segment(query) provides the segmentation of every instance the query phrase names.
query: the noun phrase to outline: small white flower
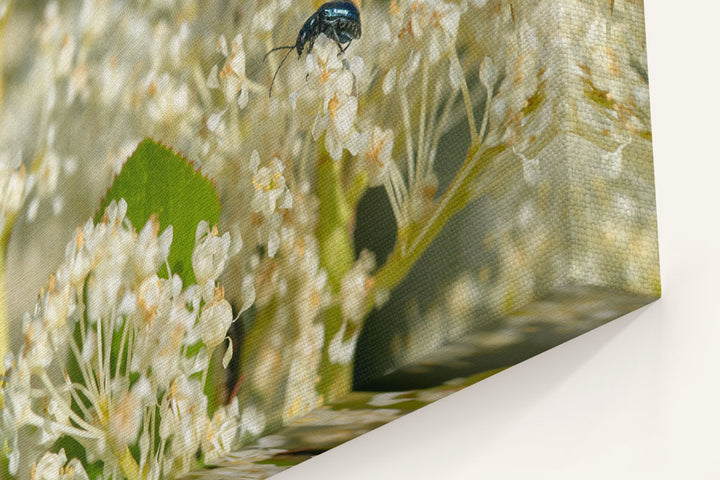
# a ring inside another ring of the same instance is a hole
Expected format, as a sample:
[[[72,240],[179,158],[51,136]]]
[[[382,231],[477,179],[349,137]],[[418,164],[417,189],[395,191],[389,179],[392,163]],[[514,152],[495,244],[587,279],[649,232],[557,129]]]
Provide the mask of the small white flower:
[[[283,174],[284,166],[279,159],[273,158],[269,166],[264,167],[260,167],[260,160],[259,155],[256,150],[252,152],[251,163],[251,168],[254,174],[252,178],[252,183],[255,192],[251,204],[253,211],[260,212],[267,218],[271,217],[275,211],[279,200],[286,192],[286,183]]]
[[[242,306],[239,313],[242,313],[250,308],[255,301],[256,291],[255,293],[254,281],[253,277],[249,275],[244,277],[242,284],[241,295],[243,302]]]
[[[360,332],[359,328],[356,329],[354,334],[347,340],[344,339],[347,327],[347,321],[344,321],[340,329],[330,342],[328,346],[328,354],[330,362],[334,364],[347,365],[352,361],[356,346],[358,337]]]
[[[343,318],[349,320],[354,323],[360,321],[364,316],[365,303],[367,295],[370,290],[370,271],[374,269],[375,265],[374,256],[366,250],[363,250],[354,266],[346,273],[341,282],[341,289],[340,293]]]
[[[345,90],[352,81],[352,74],[345,72],[343,84],[343,90],[337,90],[332,97],[326,98],[312,128],[313,139],[318,140],[325,132],[325,147],[333,160],[340,160],[344,149],[349,150],[351,154],[356,155],[359,149],[360,135],[354,127],[355,119],[357,115],[358,105],[357,97],[349,95]]]
[[[128,205],[124,198],[121,198],[117,203],[114,199],[107,208],[105,213],[106,215],[106,223],[109,225],[120,225],[124,221],[127,211]],[[86,229],[92,229],[92,223],[90,220],[86,225]]]
[[[24,343],[21,352],[23,359],[30,371],[40,371],[48,367],[53,359],[54,351],[51,345],[47,329],[41,321],[32,319],[26,312],[23,322],[23,329]]]
[[[202,330],[201,337],[204,344],[211,350],[221,343],[227,334],[227,332],[233,320],[232,309],[229,303],[223,297],[223,293],[222,289],[216,289],[215,299],[204,307],[200,316],[200,325]]]
[[[432,65],[453,49],[457,37],[460,18],[466,7],[461,6],[440,0],[416,0],[412,2],[405,2],[404,8],[399,9],[393,17],[393,21],[397,37],[402,41],[409,41],[414,49],[420,47]]]
[[[15,216],[22,207],[34,182],[34,178],[26,174],[24,166],[20,162],[22,161],[19,154],[11,161],[4,157],[0,156],[0,217],[6,218]]]
[[[532,158],[528,158],[522,153],[513,148],[513,151],[522,161],[523,176],[526,182],[530,185],[536,185],[540,177],[540,166],[538,157]]]
[[[63,476],[61,476],[61,480],[89,480],[89,477],[83,466],[82,462],[76,458],[72,458],[67,464],[64,469]]]
[[[497,77],[497,69],[494,64],[493,60],[489,57],[485,57],[481,63],[479,67],[479,77],[480,81],[490,95],[492,93],[492,89],[495,84]]]
[[[196,241],[191,260],[192,261],[193,269],[198,284],[202,285],[206,284],[209,280],[216,280],[224,270],[228,260],[231,241],[230,234],[226,232],[220,237],[216,226],[210,229],[207,222],[203,221],[198,224],[196,231]]]
[[[162,402],[160,408],[160,425],[159,434],[162,439],[172,438],[174,455],[194,455],[200,444],[202,433],[205,429],[207,420],[206,414],[207,406],[207,398],[203,392],[203,388],[199,380],[180,376],[171,383],[169,390]]]
[[[450,84],[453,90],[457,90],[461,85],[464,79],[464,74],[462,70],[461,65],[456,61],[451,61],[449,67],[449,76]]]
[[[173,230],[172,225],[168,226],[158,238],[158,234],[160,226],[156,216],[152,216],[147,222],[139,234],[133,249],[133,256],[135,271],[138,278],[144,278],[155,273],[166,260],[169,253],[173,235]]]
[[[110,419],[108,431],[114,448],[120,451],[124,450],[125,447],[133,444],[137,438],[140,429],[143,416],[142,399],[138,391],[134,389],[127,392],[118,399],[113,405],[113,409],[110,413]]]
[[[394,142],[394,133],[392,129],[384,130],[379,127],[374,126],[371,131],[363,133],[363,141],[364,147],[360,154],[361,168],[366,171],[370,180],[374,185],[385,173],[391,159]]]
[[[136,94],[146,98],[146,115],[154,122],[170,122],[177,121],[178,118],[184,118],[191,114],[190,108],[191,96],[190,88],[184,80],[176,76],[172,76],[167,72],[160,74],[154,71],[150,71],[146,77],[144,83]]]
[[[60,449],[59,453],[46,452],[33,466],[31,473],[33,480],[88,480],[88,476],[80,460],[73,458],[68,462],[64,449]]]
[[[68,317],[74,309],[74,303],[71,303],[70,294],[70,285],[66,284],[63,288],[50,288],[45,298],[45,305],[43,319],[51,339],[53,347],[57,350],[66,345],[69,338],[70,331],[67,322]],[[51,285],[55,281],[51,280]],[[52,276],[51,279],[56,277]]]
[[[607,175],[611,178],[617,178],[622,171],[623,165],[623,150],[633,141],[631,136],[627,140],[623,140],[614,151],[601,153],[601,160],[600,164],[604,169]]]
[[[208,118],[207,122],[206,122],[208,130],[214,133],[218,128],[220,124],[223,115],[226,113],[227,109],[211,114]]]
[[[268,257],[272,258],[275,257],[280,245],[280,236],[276,230],[270,230],[269,234],[267,246],[268,252]]]
[[[239,33],[230,43],[230,48],[228,49],[227,41],[222,34],[218,40],[218,45],[220,52],[227,58],[223,67],[219,72],[217,66],[213,66],[208,81],[208,86],[212,88],[221,88],[227,102],[230,103],[236,100],[239,108],[244,108],[248,102],[248,82],[245,72],[245,51],[243,45],[243,37]]]
[[[33,478],[40,480],[56,480],[60,478],[60,470],[65,464],[67,460],[64,449],[62,449],[57,453],[47,452],[41,457],[39,461],[34,464],[34,471]]]
[[[265,428],[265,415],[255,407],[255,405],[251,404],[243,410],[241,415],[240,424],[242,431],[254,436],[261,434]]]
[[[78,229],[76,232],[76,237],[75,241],[71,241],[66,248],[66,259],[69,264],[70,275],[69,278],[69,283],[76,286],[81,284],[90,271],[91,267],[91,258],[85,246],[85,235],[84,230]]]
[[[396,82],[397,73],[395,64],[393,65],[384,77],[383,84],[382,88],[385,95],[387,95],[392,92]]]
[[[229,452],[238,428],[237,420],[235,414],[237,411],[237,397],[235,397],[232,402],[228,405],[218,409],[212,419],[207,421],[206,431],[201,443],[204,456],[203,461],[207,464],[221,457]]]

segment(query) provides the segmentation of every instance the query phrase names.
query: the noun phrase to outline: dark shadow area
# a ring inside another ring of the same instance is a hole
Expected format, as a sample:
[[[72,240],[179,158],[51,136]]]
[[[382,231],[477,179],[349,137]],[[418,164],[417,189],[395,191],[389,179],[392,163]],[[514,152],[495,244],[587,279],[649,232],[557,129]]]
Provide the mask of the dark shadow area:
[[[432,366],[423,364],[410,365],[381,376],[373,378],[365,378],[361,384],[356,377],[353,389],[360,391],[397,391],[430,388],[456,378],[468,377],[485,371],[508,367],[521,362],[569,340],[582,333],[562,334],[551,334],[543,335],[543,330],[539,330],[536,334],[528,338],[524,342],[493,349],[479,349],[463,340],[439,349],[430,355],[441,358],[446,353],[448,358],[441,362],[433,362]],[[452,352],[461,349],[467,351],[473,349],[477,350],[472,355],[455,357]]]
[[[366,319],[356,349],[354,363],[354,385],[355,390],[394,366],[390,362],[391,341],[397,334],[404,335],[412,325],[408,316],[408,303],[412,302],[423,312],[435,299],[440,288],[475,262],[461,255],[462,245],[467,241],[459,241],[462,235],[467,235],[466,228],[469,218],[476,218],[482,210],[478,208],[467,208],[451,219],[439,235],[414,266],[403,281],[392,293],[390,300],[379,310],[374,310]],[[382,265],[395,246],[396,226],[394,216],[384,187],[376,187],[368,190],[358,206],[354,238],[356,254],[365,249],[375,252],[378,267]],[[464,160],[469,144],[469,131],[466,123],[460,123],[444,135],[439,143],[437,163],[439,195],[446,190]]]
[[[563,343],[656,300],[656,297],[619,291],[611,288],[588,285],[558,287],[502,318],[495,318],[488,312],[479,311],[470,331],[415,360],[402,364],[392,364],[391,350],[386,349],[384,355],[372,355],[367,352],[381,352],[387,344],[383,336],[382,322],[391,318],[392,305],[373,314],[372,320],[382,325],[372,325],[361,338],[368,344],[358,345],[355,368],[354,391],[397,391],[430,388],[452,379],[467,377],[490,370],[509,367]]]
[[[370,250],[375,256],[376,263],[378,267],[384,264],[388,256],[392,252],[396,240],[397,228],[391,205],[384,187],[374,187],[367,190],[359,202],[356,211],[354,235],[353,241],[356,259],[362,250]]]

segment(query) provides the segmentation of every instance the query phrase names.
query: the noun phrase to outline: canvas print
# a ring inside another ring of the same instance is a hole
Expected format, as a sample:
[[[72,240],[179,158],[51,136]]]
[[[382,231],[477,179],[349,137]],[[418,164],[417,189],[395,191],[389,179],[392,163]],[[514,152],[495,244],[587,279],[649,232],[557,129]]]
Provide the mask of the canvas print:
[[[0,453],[0,478],[17,479],[265,478],[651,302],[660,296],[643,0],[235,0],[1,0],[0,5]]]

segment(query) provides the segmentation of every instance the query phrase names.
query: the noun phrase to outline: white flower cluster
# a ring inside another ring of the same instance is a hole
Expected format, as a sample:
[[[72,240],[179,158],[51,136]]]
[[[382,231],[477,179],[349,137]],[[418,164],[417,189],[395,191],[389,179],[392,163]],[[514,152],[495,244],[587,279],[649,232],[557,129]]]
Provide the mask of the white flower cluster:
[[[249,96],[248,81],[245,72],[245,53],[243,47],[243,37],[239,33],[231,42],[229,48],[225,36],[221,35],[218,40],[218,49],[225,58],[225,62],[223,67],[219,70],[217,65],[213,66],[207,81],[208,87],[215,89],[221,89],[227,102],[230,103],[236,101],[239,107],[243,108],[247,105]]]
[[[417,70],[422,56],[426,57],[430,64],[434,64],[442,58],[450,54],[455,55],[455,43],[457,38],[460,19],[465,9],[461,6],[440,0],[414,0],[394,3],[390,9],[392,21],[392,30],[397,42],[403,44],[412,51],[399,71],[400,83],[401,88],[405,88]]]
[[[58,453],[47,452],[42,456],[38,462],[34,464],[29,475],[32,479],[45,480],[89,480],[89,477],[82,464],[78,459],[74,458],[67,462],[65,450],[61,448]]]
[[[197,433],[201,420],[184,411],[201,388],[196,379],[212,349],[222,343],[232,315],[225,295],[247,310],[247,337],[262,340],[242,347],[244,378],[238,396],[271,401],[243,404],[238,416],[253,436],[275,422],[276,407],[284,421],[318,403],[322,362],[349,365],[370,298],[377,303],[381,295],[373,281],[376,266],[365,257],[352,258],[353,212],[368,186],[384,185],[398,225],[398,250],[390,259],[409,258],[425,245],[418,240],[442,214],[443,202],[465,183],[468,167],[441,193],[437,160],[442,139],[469,128],[472,153],[487,145],[506,144],[532,185],[540,169],[533,147],[558,118],[572,118],[570,107],[581,122],[603,122],[618,144],[604,161],[616,166],[626,140],[616,132],[626,126],[645,128],[635,110],[647,111],[646,88],[627,89],[624,74],[642,76],[641,31],[627,33],[631,18],[638,2],[576,3],[538,0],[521,9],[514,3],[479,0],[402,0],[361,2],[362,35],[343,52],[322,33],[300,59],[292,49],[277,76],[271,99],[267,92],[282,55],[264,55],[274,47],[292,45],[303,22],[322,2],[280,0],[234,2],[185,0],[49,2],[42,12],[33,11],[32,2],[13,2],[28,26],[41,16],[38,28],[17,28],[11,51],[0,120],[0,141],[9,153],[22,151],[25,173],[17,160],[0,160],[0,223],[5,234],[24,207],[30,220],[38,213],[39,198],[50,198],[55,212],[77,213],[87,208],[87,198],[99,198],[112,175],[142,137],[149,135],[182,151],[214,179],[224,206],[220,222],[231,232],[231,238],[206,224],[198,225],[192,263],[198,285],[182,286],[176,277],[158,278],[172,235],[151,221],[133,238],[117,204],[104,223],[79,230],[35,313],[26,317],[25,346],[9,376],[47,369],[54,350],[70,343],[72,356],[119,374],[100,378],[85,370],[87,392],[77,393],[75,384],[64,386],[46,398],[82,395],[79,403],[109,422],[111,412],[128,416],[114,443],[138,440],[150,453],[157,443],[141,433],[157,425],[118,409],[118,402],[149,411],[147,389],[166,392],[160,400],[177,418],[160,425],[171,451],[186,452],[199,445],[218,453],[226,446],[233,424],[229,417],[214,417],[207,428],[217,434],[210,440]],[[68,424],[55,402],[46,409],[57,416],[36,431],[53,433],[56,423],[89,440],[95,434],[74,420]],[[338,206],[320,200],[321,162],[332,165]],[[574,83],[566,86],[555,62],[542,62],[558,52],[576,59]],[[601,92],[608,111],[572,106],[589,84]],[[347,234],[346,257],[336,263],[322,236]],[[32,401],[6,401],[38,413],[41,399],[26,385]],[[119,360],[105,353],[116,338],[130,354]],[[341,328],[327,329],[329,311],[340,316]],[[105,458],[110,446],[90,448],[93,458]],[[59,191],[67,175],[80,187]],[[224,290],[215,284],[221,271],[228,271]],[[159,451],[142,460],[161,465]],[[337,212],[336,225],[320,215]],[[11,408],[13,419],[22,418],[22,409]],[[636,39],[625,43],[615,41],[616,35]],[[200,342],[207,349],[188,348]]]
[[[208,400],[203,390],[211,353],[222,342],[233,319],[231,307],[215,283],[228,261],[230,235],[220,235],[201,221],[191,262],[200,285],[183,286],[179,276],[158,277],[157,272],[164,269],[172,240],[172,226],[159,233],[158,222],[153,216],[137,234],[125,216],[127,207],[125,200],[111,203],[99,225],[89,220],[66,247],[65,261],[53,275],[33,314],[26,314],[23,325],[24,342],[16,358],[9,353],[5,361],[6,374],[0,392],[3,403],[0,418],[11,474],[21,474],[31,463],[35,478],[88,478],[75,459],[66,463],[65,453],[46,451],[56,442],[70,436],[84,447],[88,462],[102,461],[106,478],[132,474],[131,464],[147,474],[147,478],[160,478],[190,469],[199,450],[207,462],[227,452],[237,431],[236,403],[220,408],[208,419]],[[139,458],[132,457],[130,448],[137,448]]]
[[[351,56],[343,61],[338,55],[338,46],[324,35],[317,39],[312,53],[308,55],[305,62],[307,75],[312,75],[317,81],[318,88],[313,88],[314,93],[318,91],[322,93],[322,101],[312,129],[313,139],[318,140],[325,134],[324,145],[331,157],[335,160],[340,160],[344,149],[348,150],[352,155],[358,155],[360,135],[355,126],[358,111],[357,84],[358,78],[362,78],[364,63],[360,57]],[[345,61],[350,68],[345,68]]]
[[[283,175],[284,166],[278,158],[273,158],[268,166],[260,167],[260,158],[256,149],[252,154],[250,165],[253,172],[252,183],[254,194],[251,205],[254,212],[262,214],[267,225],[267,253],[269,257],[274,257],[280,245],[280,236],[279,231],[282,220],[282,213],[278,210],[287,210],[293,207],[293,197],[286,185],[285,179]]]

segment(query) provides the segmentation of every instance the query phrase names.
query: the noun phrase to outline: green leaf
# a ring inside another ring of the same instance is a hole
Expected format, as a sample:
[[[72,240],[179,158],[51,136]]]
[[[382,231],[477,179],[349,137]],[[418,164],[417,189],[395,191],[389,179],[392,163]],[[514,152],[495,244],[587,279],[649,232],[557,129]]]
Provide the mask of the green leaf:
[[[63,435],[57,440],[53,444],[49,451],[57,453],[64,448],[67,459],[69,460],[76,458],[80,460],[88,475],[91,480],[101,479],[103,472],[103,462],[98,460],[91,464],[88,463],[85,448],[75,439],[67,435]]]
[[[206,220],[211,226],[219,223],[220,205],[217,192],[212,182],[195,170],[192,164],[180,155],[150,139],[144,139],[123,166],[107,193],[95,218],[96,222],[100,221],[105,210],[112,200],[124,198],[128,205],[127,216],[137,230],[141,229],[152,215],[156,214],[160,223],[161,231],[169,225],[173,225],[173,239],[168,259],[171,271],[181,277],[185,286],[195,282],[191,261],[191,257],[194,246],[196,227],[201,220]],[[159,276],[166,276],[166,268],[160,268]]]
[[[0,478],[4,479],[8,479],[12,478],[9,471],[9,459],[7,455],[10,453],[9,443],[8,439],[3,439],[2,449],[0,447]]]

